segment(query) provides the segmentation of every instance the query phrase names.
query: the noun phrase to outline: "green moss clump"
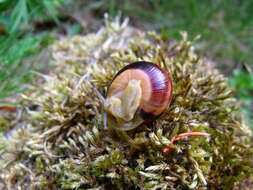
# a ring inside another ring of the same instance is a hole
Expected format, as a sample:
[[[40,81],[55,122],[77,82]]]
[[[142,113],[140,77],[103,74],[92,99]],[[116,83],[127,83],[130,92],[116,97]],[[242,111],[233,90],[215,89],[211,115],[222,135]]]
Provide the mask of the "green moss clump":
[[[237,104],[232,92],[227,86],[227,80],[203,58],[195,54],[192,42],[188,41],[186,33],[182,33],[182,41],[167,40],[153,32],[144,32],[127,26],[127,19],[121,24],[118,18],[112,22],[106,21],[106,26],[101,28],[97,33],[63,39],[55,44],[52,48],[52,61],[55,66],[54,70],[43,77],[44,81],[34,85],[30,92],[23,95],[23,104],[24,110],[20,119],[21,126],[15,126],[11,133],[0,138],[2,146],[0,185],[3,189],[152,189],[231,189],[239,187],[243,180],[252,180],[252,148],[249,129],[237,112]],[[113,76],[124,66],[130,63],[143,60],[156,63],[166,70],[173,79],[173,98],[171,104],[160,118],[152,122],[144,124],[133,130],[125,132],[104,128],[103,121],[104,112],[102,103],[97,96],[95,88],[104,95]],[[162,150],[170,141],[173,136],[186,132],[205,132],[210,134],[211,138],[193,137],[176,141],[174,146],[168,154],[164,154]]]

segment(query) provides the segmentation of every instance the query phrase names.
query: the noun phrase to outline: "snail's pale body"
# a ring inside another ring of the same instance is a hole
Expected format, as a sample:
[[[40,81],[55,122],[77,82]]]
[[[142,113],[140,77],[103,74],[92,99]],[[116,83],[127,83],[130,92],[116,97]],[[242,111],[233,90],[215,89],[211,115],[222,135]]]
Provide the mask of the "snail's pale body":
[[[139,107],[141,102],[142,94],[141,81],[139,80],[130,80],[127,85],[127,86],[124,90],[116,92],[113,97],[107,98],[108,107],[108,111],[117,119],[120,119],[128,122],[132,120],[134,117],[135,112],[136,112]]]

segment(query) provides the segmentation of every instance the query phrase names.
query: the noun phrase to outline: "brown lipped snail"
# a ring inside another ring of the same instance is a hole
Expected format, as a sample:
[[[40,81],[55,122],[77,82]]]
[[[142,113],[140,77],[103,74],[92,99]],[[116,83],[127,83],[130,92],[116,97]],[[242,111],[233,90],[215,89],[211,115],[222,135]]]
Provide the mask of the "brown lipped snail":
[[[138,61],[140,62],[135,62],[126,66],[119,71],[113,79],[107,91],[106,98],[104,102],[105,110],[107,114],[108,124],[112,127],[116,129],[125,131],[133,129],[139,126],[145,121],[147,121],[155,119],[161,115],[171,101],[172,95],[172,82],[167,72],[166,72],[157,65],[156,64],[144,61]]]

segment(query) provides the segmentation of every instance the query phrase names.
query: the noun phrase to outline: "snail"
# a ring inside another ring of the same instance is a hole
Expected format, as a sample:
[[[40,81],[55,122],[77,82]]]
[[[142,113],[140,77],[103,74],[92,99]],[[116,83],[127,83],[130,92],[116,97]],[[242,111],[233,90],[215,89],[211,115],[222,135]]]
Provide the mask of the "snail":
[[[154,63],[143,61],[138,61],[140,62],[135,62],[124,67],[116,74],[107,90],[106,99],[104,100],[104,104],[105,110],[108,116],[106,117],[108,121],[110,126],[117,129],[125,131],[133,129],[137,127],[143,123],[143,122],[148,121],[155,119],[161,115],[171,101],[172,95],[172,81],[167,72]]]

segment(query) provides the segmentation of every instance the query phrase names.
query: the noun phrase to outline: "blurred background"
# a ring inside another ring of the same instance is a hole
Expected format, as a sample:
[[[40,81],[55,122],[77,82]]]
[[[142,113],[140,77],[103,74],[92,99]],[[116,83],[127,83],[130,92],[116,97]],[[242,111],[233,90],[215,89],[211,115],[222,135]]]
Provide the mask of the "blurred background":
[[[194,0],[90,0],[0,0],[0,108],[10,109],[13,107],[18,106],[18,102],[14,97],[21,92],[25,91],[34,77],[31,71],[46,72],[48,64],[42,57],[48,56],[47,51],[47,47],[55,41],[67,36],[82,35],[97,31],[104,22],[104,14],[107,13],[112,18],[119,14],[123,17],[130,17],[130,25],[143,30],[155,30],[170,39],[180,39],[179,31],[187,31],[191,39],[195,38],[199,34],[201,37],[196,44],[196,49],[198,53],[206,57],[213,62],[220,71],[229,78],[228,83],[234,90],[235,95],[241,105],[240,111],[247,120],[253,131],[253,76],[252,72],[253,64],[253,0],[212,0],[208,1]]]

